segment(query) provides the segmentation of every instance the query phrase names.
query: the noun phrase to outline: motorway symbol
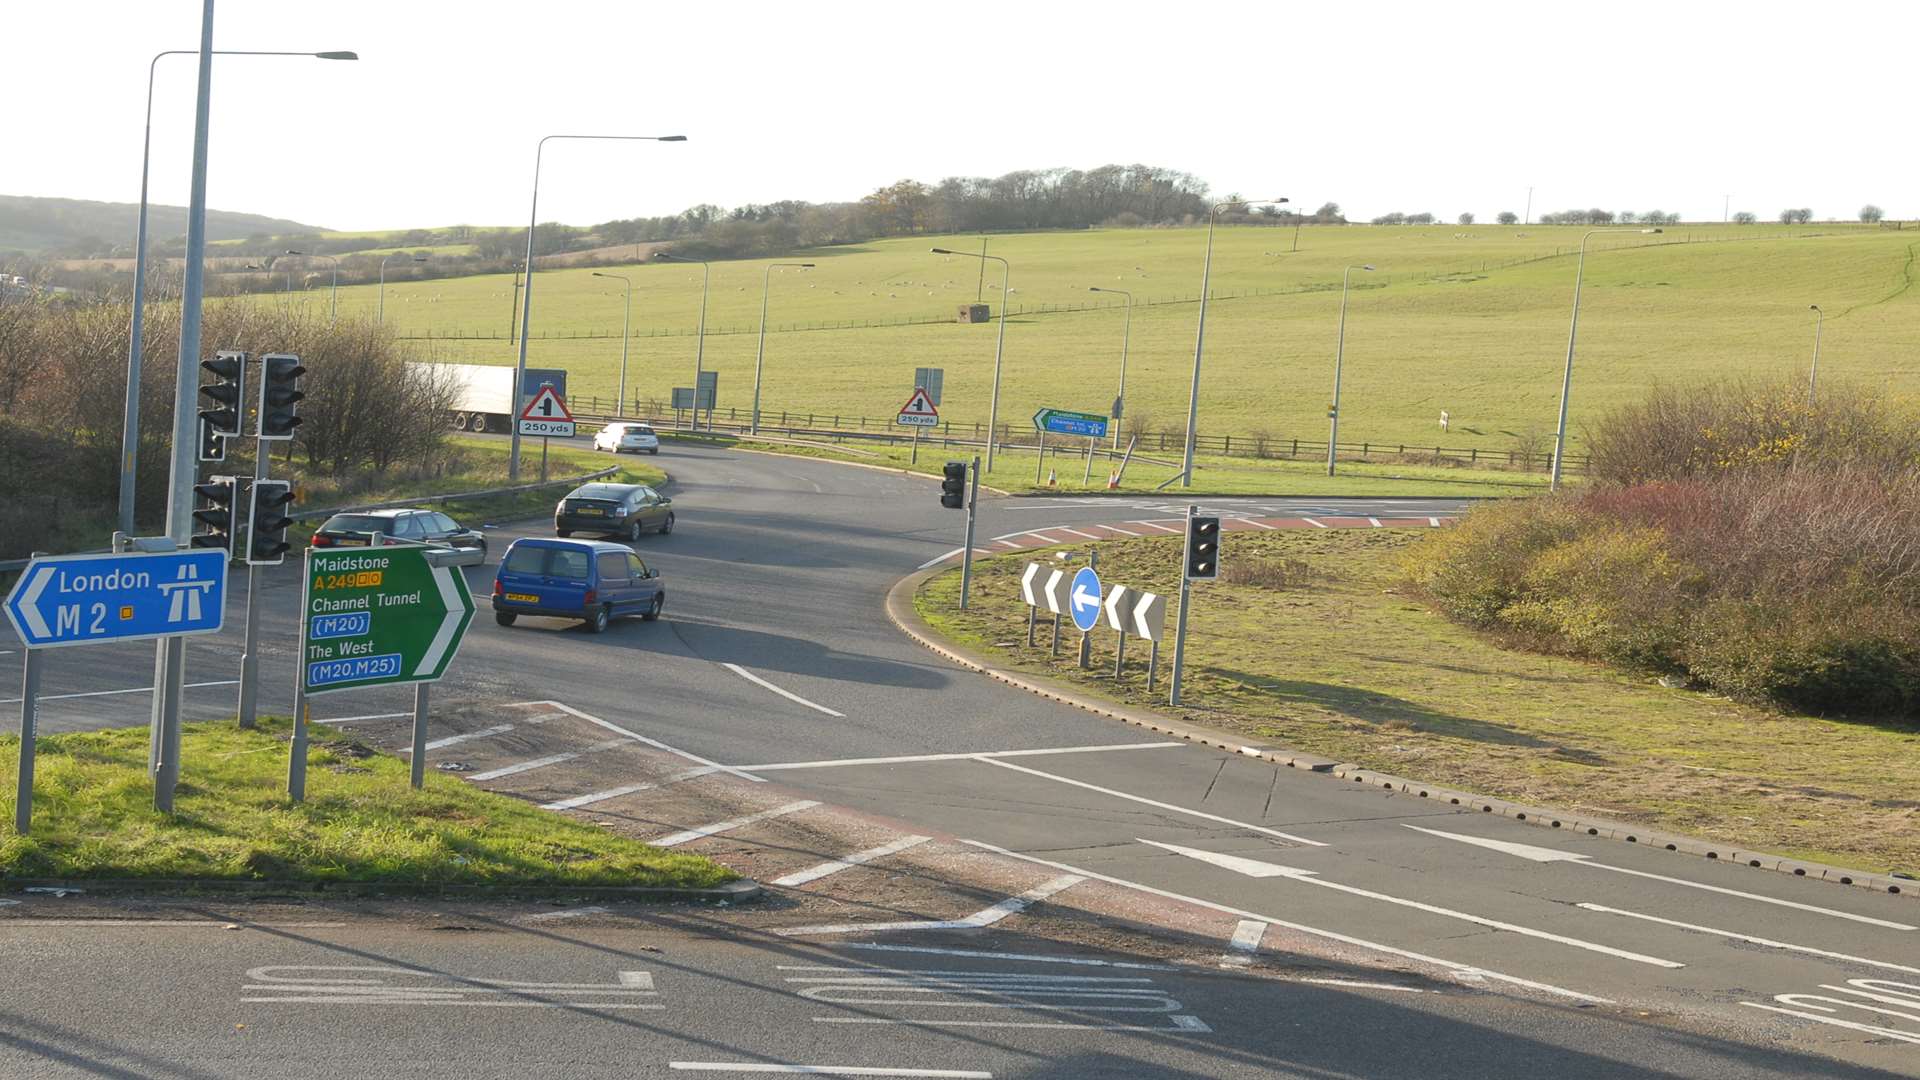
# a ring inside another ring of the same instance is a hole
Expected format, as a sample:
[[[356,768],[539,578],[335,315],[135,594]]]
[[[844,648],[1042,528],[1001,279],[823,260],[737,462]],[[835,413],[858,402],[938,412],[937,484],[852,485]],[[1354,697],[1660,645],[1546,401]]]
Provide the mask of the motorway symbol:
[[[1055,615],[1068,614],[1071,606],[1068,588],[1071,581],[1063,569],[1056,569],[1051,571],[1042,592],[1046,608]]]
[[[1036,430],[1047,433],[1105,438],[1109,430],[1107,417],[1095,414],[1043,407],[1034,414],[1033,421]]]
[[[27,648],[44,648],[218,632],[223,622],[228,553],[222,550],[203,549],[168,552],[56,556],[33,559],[4,603],[7,618]]]
[[[1022,598],[1028,607],[1039,607],[1044,603],[1037,577],[1047,569],[1042,564],[1029,562],[1026,566],[1021,579]]]
[[[575,433],[575,423],[564,402],[551,384],[543,384],[521,413],[519,419],[519,434],[548,437],[573,437]]]
[[[302,609],[302,684],[308,694],[378,685],[435,681],[443,675],[473,617],[474,605],[464,577],[456,570],[430,565],[427,548],[396,545],[335,551],[308,550]]]
[[[1074,576],[1070,596],[1072,618],[1077,628],[1084,632],[1090,632],[1097,624],[1101,615],[1103,591],[1096,571],[1090,567],[1081,567]]]
[[[939,423],[937,410],[931,399],[927,390],[923,387],[916,387],[908,402],[901,407],[896,422],[901,425],[935,427]]]

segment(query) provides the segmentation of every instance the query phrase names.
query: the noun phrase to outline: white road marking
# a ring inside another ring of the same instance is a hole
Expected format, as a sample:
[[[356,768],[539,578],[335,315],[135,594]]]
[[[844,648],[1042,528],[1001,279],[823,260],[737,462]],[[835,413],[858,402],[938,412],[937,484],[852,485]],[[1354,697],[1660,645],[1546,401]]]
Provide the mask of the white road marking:
[[[963,552],[964,548],[957,547],[931,559],[919,565],[915,570],[925,570]]]
[[[428,750],[433,750],[469,741],[487,738],[514,730],[514,725],[504,724],[471,732],[449,736],[427,742],[424,747]],[[413,752],[411,746],[395,750],[397,754],[409,754]]]
[[[1745,942],[1764,947],[1796,952],[1911,974],[1920,975],[1920,967],[1913,967],[1769,939],[1734,931],[1694,924],[1583,901],[1575,906],[1594,912],[1619,915],[1644,921]]]
[[[471,775],[466,778],[474,782],[491,780],[573,760],[588,754],[602,752],[630,745],[632,741],[625,739],[616,739],[590,745],[582,750],[562,753],[518,763]]]
[[[1017,544],[1010,540],[1002,539],[997,541],[997,543],[1003,546],[1014,549],[1018,549],[1021,545]]]
[[[1430,829],[1403,823],[1404,827],[1435,836],[1503,852],[1536,862],[1561,862],[1609,871],[1789,908],[1897,930],[1910,931],[1917,929],[1911,925],[1783,899],[1592,861],[1589,855],[1557,849]]]
[[[704,766],[683,771],[660,780],[637,783],[542,804],[539,808],[549,810],[563,810],[574,809],[619,797],[672,784],[688,779],[710,774],[719,770],[713,767]]]
[[[1109,524],[1102,524],[1096,527],[1103,528],[1118,534],[1130,537],[1138,537],[1140,534]]]
[[[1612,1000],[1506,974],[1336,932],[1225,905],[1049,860],[974,840],[962,840],[965,844],[1018,860],[1059,870],[1226,914],[1252,919],[1330,940],[1439,967],[1463,976],[1495,979],[1509,984],[1595,1004],[1615,1004]]]
[[[845,718],[845,714],[811,701],[778,686],[750,672],[738,664],[728,662],[724,662],[720,665],[751,682],[805,707],[835,718]]]
[[[1147,743],[1102,745],[985,752],[963,752],[871,758],[837,759],[744,766],[756,772],[877,765],[882,764],[900,764],[1003,757],[1069,754],[1186,747],[1185,742],[1154,742]]]
[[[1018,953],[870,943],[847,943],[835,947],[849,949],[908,953],[1083,966],[1109,967],[1132,970],[1177,971],[1181,969],[1169,965]]]
[[[608,909],[600,906],[587,906],[583,907],[528,915],[519,920],[523,922],[539,922],[552,921],[606,913]]]
[[[1371,527],[1378,528],[1383,527],[1382,523],[1378,518],[1369,516],[1366,520],[1370,523]]]
[[[1012,897],[959,920],[907,921],[890,923],[834,924],[782,929],[775,931],[779,936],[802,936],[870,932],[971,929],[984,928],[1025,910],[1032,905],[1085,880],[1082,875],[1066,874],[1052,879],[1018,896]]]
[[[1292,981],[1311,984],[1363,989],[1384,990],[1419,994],[1434,992],[1426,989],[1402,986],[1393,984],[1334,978],[1302,978],[1291,980]]]
[[[979,1021],[924,1019],[891,1019],[848,1017],[813,1017],[813,1022],[845,1024],[927,1027],[984,1027],[1020,1029],[1085,1030],[1116,1032],[1150,1032],[1211,1033],[1213,1029],[1193,1015],[1173,1015],[1168,1017],[1172,1026],[1068,1023],[1045,1021]]]
[[[1278,527],[1251,518],[1243,517],[1237,517],[1231,520],[1236,520],[1263,530],[1274,530]]]
[[[510,703],[509,707],[533,705],[543,705],[553,708],[631,739],[719,771],[753,782],[765,782],[763,778],[753,775],[738,768],[727,766],[673,747],[659,741],[639,734],[619,725],[591,715],[557,701],[549,700]]]
[[[1242,919],[1238,924],[1228,944],[1229,952],[1223,956],[1219,965],[1223,968],[1242,968],[1250,965],[1267,928],[1267,924],[1259,921]]]
[[[1036,538],[1046,545],[1053,545],[1063,542],[1046,535],[1044,531],[1033,530],[1021,535],[1030,536]],[[1046,527],[1052,530],[1058,530],[1060,527]]]
[[[1053,531],[1065,532],[1090,540],[1097,540],[1102,539],[1095,535],[1069,527],[1060,526],[1058,527],[1053,527]]]
[[[1136,524],[1159,530],[1159,531],[1177,535],[1181,534],[1181,530],[1172,529],[1153,521],[1144,520],[1128,521],[1129,524]]]
[[[798,991],[800,998],[874,1011],[887,1006],[921,1009],[910,1018],[867,1018],[815,1017],[816,1022],[853,1022],[919,1026],[1010,1027],[1069,1027],[1102,1030],[1211,1031],[1195,1017],[1177,1015],[1185,1006],[1147,977],[1037,974],[1023,971],[939,971],[912,969],[782,966],[783,971],[821,973],[784,976],[787,983],[810,984]],[[1014,1020],[945,1020],[929,1010],[989,1010],[1018,1013],[1146,1013],[1166,1015],[1171,1027],[1102,1023]]]
[[[1895,1029],[1843,1020],[1810,1012],[1773,1006],[1752,1002],[1739,1002],[1744,1006],[1798,1017],[1834,1026],[1855,1030],[1910,1043],[1920,1044],[1920,1035]]]
[[[821,804],[816,800],[801,800],[763,811],[674,833],[656,840],[647,841],[652,847],[673,847],[763,821],[810,809]]]
[[[1302,520],[1315,527],[1324,529],[1329,527],[1328,526],[1312,517],[1303,517]]]
[[[984,1071],[844,1066],[830,1065],[790,1065],[784,1064],[671,1061],[668,1068],[683,1071],[699,1071],[857,1076],[935,1078],[953,1078],[957,1080],[992,1080],[994,1074]]]
[[[1838,1010],[1827,1006],[1834,1005],[1911,1021],[1920,1021],[1920,1015],[1895,1009],[1865,1004],[1855,998],[1911,1009],[1920,1008],[1920,985],[1881,979],[1848,979],[1846,987],[1821,983],[1819,988],[1853,996],[1848,998],[1796,993],[1775,995],[1774,1000],[1784,1005],[1801,1008],[1781,1008],[1753,1002],[1740,1002],[1745,1006],[1799,1017],[1836,1026],[1884,1036],[1911,1043],[1920,1043],[1920,1033],[1837,1019],[1834,1015]]]
[[[148,686],[125,689],[46,695],[41,695],[36,699],[41,702],[48,701],[137,694],[150,694],[153,688]],[[184,684],[183,689],[231,686],[238,685],[239,680],[219,680]],[[0,704],[21,704],[22,698],[0,699]]]
[[[382,714],[370,714],[333,718],[313,718],[312,722],[320,724],[341,724],[354,722],[402,718],[409,718],[414,714],[411,712],[397,712]]]
[[[1441,525],[1440,518],[1433,516],[1428,517],[1428,521],[1431,527],[1440,527]]]
[[[1097,793],[1201,819],[1228,825],[1271,836],[1306,846],[1319,847],[1327,844],[1284,832],[1146,798],[1014,764],[983,755],[974,755],[976,759],[989,764],[1093,791]]]
[[[769,884],[780,887],[794,887],[811,882],[868,862],[904,851],[929,841],[931,837],[914,835],[905,837],[887,844],[862,851],[775,879]]]
[[[45,918],[23,917],[0,920],[0,929],[11,927],[140,927],[174,928],[191,927],[214,929],[222,929],[230,925],[237,925],[242,929],[262,928],[285,929],[326,929],[346,927],[345,922],[243,922],[235,924],[227,920],[209,919],[74,918]]]
[[[663,1009],[661,1004],[637,1002],[632,998],[658,996],[649,972],[619,972],[616,984],[526,982],[507,980],[457,978],[411,968],[382,966],[269,965],[250,969],[242,992],[277,996],[242,996],[241,1002],[368,1005],[415,1005],[540,1008]],[[392,976],[425,982],[390,981],[377,976]],[[280,972],[314,972],[323,974],[288,976]]]
[[[1681,969],[1685,964],[1563,935],[1328,880],[1314,871],[1177,845],[1142,839],[1142,843],[1257,878],[1278,877],[1453,919],[1631,961],[1669,969]]]

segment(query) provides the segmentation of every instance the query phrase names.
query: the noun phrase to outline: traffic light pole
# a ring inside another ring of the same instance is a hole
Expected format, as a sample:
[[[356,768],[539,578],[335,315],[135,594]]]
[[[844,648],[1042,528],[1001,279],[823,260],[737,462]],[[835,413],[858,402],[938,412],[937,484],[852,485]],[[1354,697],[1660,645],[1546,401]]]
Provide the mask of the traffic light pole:
[[[1177,706],[1182,703],[1182,681],[1184,665],[1184,657],[1191,592],[1191,581],[1187,573],[1186,554],[1183,547],[1182,556],[1182,572],[1173,663],[1170,681],[1170,705]],[[1195,505],[1189,505],[1187,511],[1188,527],[1186,533],[1191,535],[1191,521],[1197,509]]]
[[[977,454],[972,460],[969,472],[969,490],[964,541],[960,608],[964,610],[968,607],[970,591],[971,570],[974,548],[980,458]]]
[[[256,727],[258,661],[259,657],[258,632],[259,592],[261,584],[258,565],[249,556],[246,617],[238,703],[238,726],[244,730]],[[255,490],[266,477],[266,465],[269,449],[266,441],[256,437],[253,483],[244,497],[251,508]],[[244,550],[250,553],[252,542],[250,513]],[[237,518],[242,496],[235,494],[235,535],[239,533]]]

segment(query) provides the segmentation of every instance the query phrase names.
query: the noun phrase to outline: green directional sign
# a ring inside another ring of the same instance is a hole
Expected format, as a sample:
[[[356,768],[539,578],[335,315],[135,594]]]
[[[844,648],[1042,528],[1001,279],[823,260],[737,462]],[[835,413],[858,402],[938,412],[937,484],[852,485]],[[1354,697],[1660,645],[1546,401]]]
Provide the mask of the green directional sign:
[[[439,680],[456,651],[476,609],[464,578],[458,570],[430,565],[428,547],[382,546],[334,551],[308,550],[302,608],[301,677],[306,693],[313,694],[387,684]]]
[[[1102,415],[1051,408],[1042,408],[1034,414],[1033,423],[1037,430],[1046,433],[1083,436],[1098,438],[1105,437],[1108,431],[1108,418]]]

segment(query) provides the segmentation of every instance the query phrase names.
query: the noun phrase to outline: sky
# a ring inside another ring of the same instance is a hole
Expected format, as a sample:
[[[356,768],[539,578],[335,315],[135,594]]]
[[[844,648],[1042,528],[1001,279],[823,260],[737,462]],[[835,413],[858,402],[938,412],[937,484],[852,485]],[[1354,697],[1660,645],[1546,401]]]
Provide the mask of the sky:
[[[1689,220],[1719,220],[1726,208],[1772,218],[1785,206],[1848,219],[1870,201],[1892,217],[1920,218],[1920,145],[1911,134],[1920,4],[1905,0],[1615,2],[1599,5],[1471,0],[1283,8],[1270,3],[953,5],[841,0],[496,3],[491,0],[216,0],[215,49],[357,50],[358,63],[282,57],[216,57],[212,85],[208,204],[339,229],[522,224],[528,215],[536,142],[549,133],[687,135],[686,144],[549,142],[541,173],[540,218],[577,224],[677,212],[698,203],[853,200],[893,180],[996,175],[1016,169],[1145,162],[1195,173],[1218,194],[1339,203],[1353,220],[1395,211],[1491,217],[1503,210],[1578,208],[1677,211]],[[198,47],[201,0],[20,0],[0,23],[0,78],[7,87],[0,193],[136,202],[148,64],[156,51]],[[153,83],[153,201],[184,205],[189,192],[196,65],[192,57],[164,58]]]

